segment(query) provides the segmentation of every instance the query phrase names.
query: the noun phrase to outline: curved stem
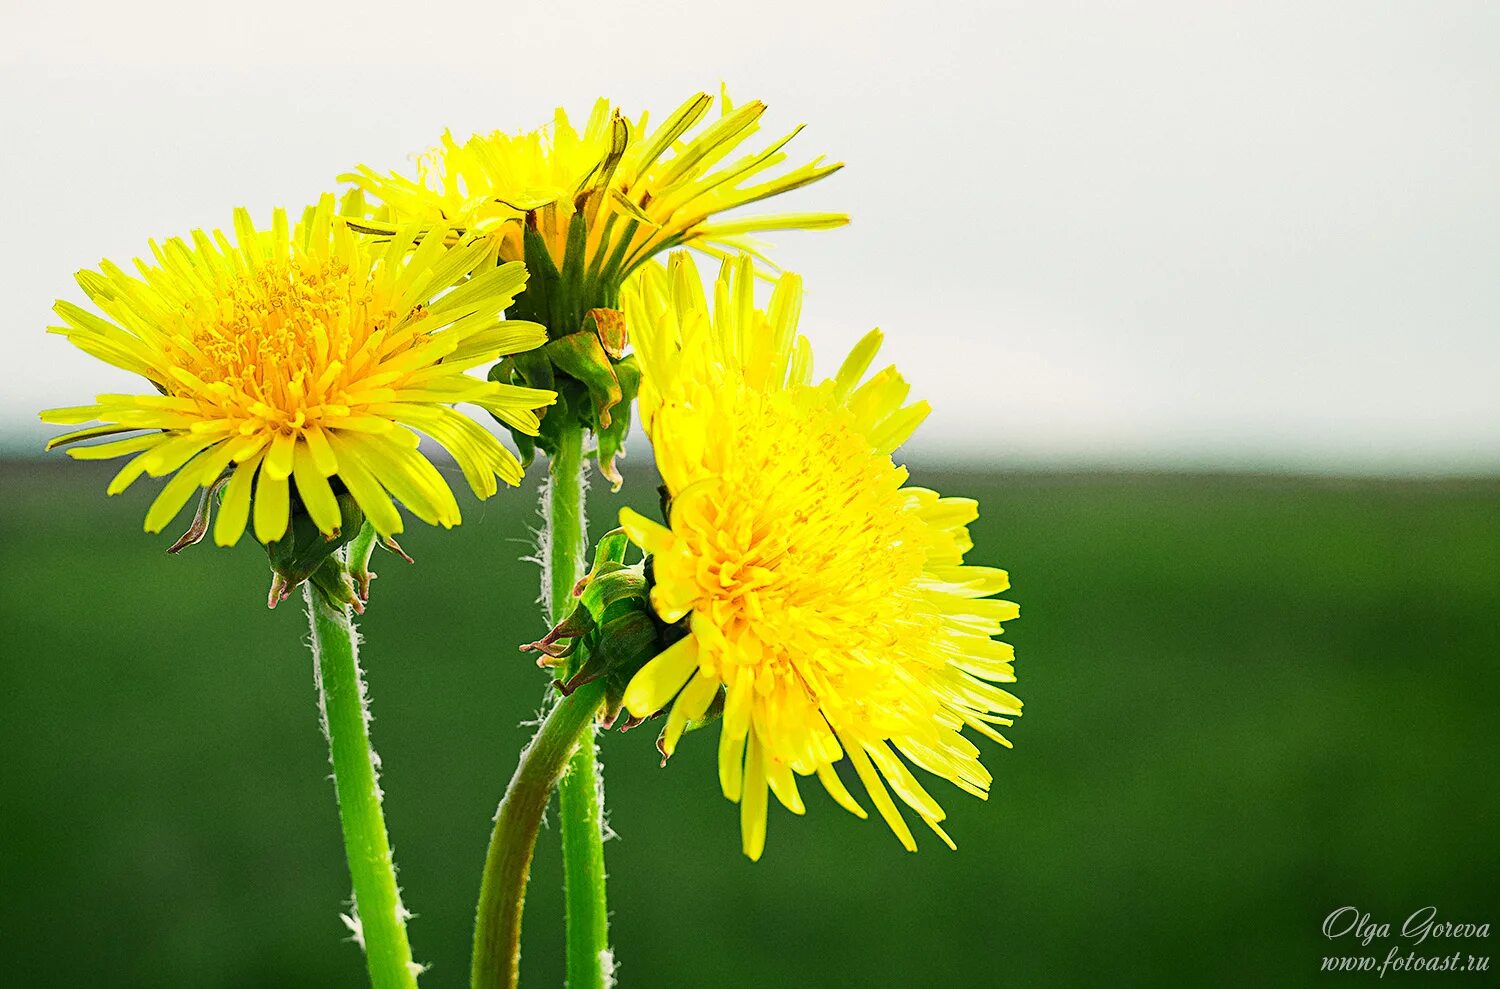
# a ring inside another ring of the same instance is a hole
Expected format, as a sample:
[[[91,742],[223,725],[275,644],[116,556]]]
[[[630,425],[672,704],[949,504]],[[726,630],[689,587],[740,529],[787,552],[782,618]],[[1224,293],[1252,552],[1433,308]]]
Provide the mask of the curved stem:
[[[328,743],[346,854],[354,892],[356,937],[364,948],[370,981],[374,989],[414,989],[420,967],[414,964],[405,926],[406,912],[401,904],[369,736],[365,688],[357,661],[357,636],[346,607],[332,605],[308,582],[304,587],[311,627],[320,710]]]
[[[560,823],[564,868],[568,989],[603,989],[609,984],[608,921],[602,830],[603,790],[594,739],[596,730],[591,720],[582,725],[577,747],[559,786]],[[548,606],[551,625],[562,621],[574,607],[573,587],[583,574],[584,526],[583,515],[582,430],[568,430],[551,460],[546,498]]]
[[[519,979],[520,932],[525,891],[538,830],[553,788],[566,769],[582,734],[592,726],[594,715],[603,699],[603,684],[590,684],[557,702],[523,753],[497,813],[485,865],[477,917],[471,977],[473,989],[514,989]]]

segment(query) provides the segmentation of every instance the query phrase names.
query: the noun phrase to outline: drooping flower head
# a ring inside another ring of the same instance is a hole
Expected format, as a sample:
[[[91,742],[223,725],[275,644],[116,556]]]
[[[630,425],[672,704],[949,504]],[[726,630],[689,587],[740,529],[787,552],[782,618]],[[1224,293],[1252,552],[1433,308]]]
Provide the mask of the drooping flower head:
[[[842,213],[803,213],[716,220],[717,215],[817,181],[843,166],[817,159],[773,177],[767,175],[788,158],[784,148],[802,128],[734,161],[725,160],[755,133],[766,105],[757,101],[736,106],[723,94],[718,119],[704,124],[714,98],[700,92],[653,128],[645,112],[632,124],[604,99],[597,101],[581,131],[559,107],[549,127],[514,135],[498,131],[460,141],[445,132],[439,146],[418,158],[415,177],[360,166],[346,178],[381,202],[390,221],[442,224],[483,236],[499,260],[538,260],[526,253],[525,232],[531,228],[559,270],[569,261],[582,266],[589,279],[616,290],[637,267],[658,252],[681,245],[719,254],[748,247],[747,236],[764,231],[825,228],[848,222]]]
[[[290,231],[284,210],[275,211],[270,230],[256,230],[244,209],[234,213],[235,243],[218,231],[152,244],[153,261],[137,260],[138,278],[107,262],[76,277],[104,318],[65,300],[54,307],[65,325],[55,328],[83,351],[148,380],[151,394],[100,394],[95,404],[42,412],[43,421],[62,424],[101,423],[57,437],[48,448],[101,437],[116,438],[67,451],[79,460],[132,456],[107,488],[116,495],[142,475],[171,476],[146,514],[145,529],[160,532],[198,489],[222,484],[222,505],[213,528],[220,546],[237,543],[252,513],[255,538],[268,544],[285,534],[294,502],[301,505],[323,533],[333,536],[341,526],[337,494],[347,490],[380,535],[389,536],[404,528],[395,501],[427,523],[451,526],[461,521],[459,507],[446,481],[418,449],[420,431],[447,448],[480,498],[521,479],[520,464],[498,439],[452,406],[467,402],[489,411],[519,430],[537,430],[536,410],[553,402],[553,393],[498,384],[465,374],[468,369],[542,344],[546,332],[538,324],[506,320],[502,312],[526,283],[523,265],[490,266],[483,245],[450,247],[447,229],[407,226],[380,245],[352,231],[326,196]]]
[[[880,343],[878,330],[859,343],[834,377],[813,384],[810,346],[797,332],[801,288],[796,276],[782,275],[765,311],[755,307],[750,261],[726,262],[715,286],[712,311],[690,259],[677,253],[668,269],[652,264],[626,292],[624,306],[642,371],[641,412],[670,501],[666,527],[625,509],[621,525],[652,558],[652,607],[665,622],[686,621],[688,634],[642,668],[625,690],[624,705],[637,718],[671,707],[661,743],[669,755],[685,730],[723,699],[718,772],[725,797],[740,802],[744,853],[755,860],[764,848],[768,789],[794,814],[804,812],[795,777],[815,774],[836,801],[862,818],[865,813],[834,767],[846,758],[878,811],[908,850],[916,844],[888,788],[952,847],[940,824],[945,812],[912,773],[915,766],[983,798],[991,780],[964,728],[1008,745],[997,729],[1020,713],[1021,701],[993,684],[1013,682],[1012,649],[992,637],[1019,611],[1013,603],[985,599],[1009,587],[1004,570],[964,564],[977,503],[912,486],[891,455],[929,412],[925,402],[906,404],[909,387],[892,366],[865,378]]]

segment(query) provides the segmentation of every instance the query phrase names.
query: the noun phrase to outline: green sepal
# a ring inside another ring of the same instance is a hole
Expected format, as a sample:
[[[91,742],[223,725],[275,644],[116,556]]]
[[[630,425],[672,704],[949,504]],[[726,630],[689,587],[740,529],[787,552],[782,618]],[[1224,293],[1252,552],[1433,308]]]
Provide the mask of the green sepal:
[[[211,521],[213,508],[221,499],[221,492],[230,479],[232,472],[226,468],[214,482],[201,492],[190,528],[165,552],[173,556],[189,546],[195,545],[203,539],[207,532]]]
[[[631,420],[630,408],[639,390],[640,372],[634,356],[614,358],[607,348],[624,347],[624,331],[620,322],[607,314],[615,310],[591,310],[586,321],[587,329],[556,339],[533,351],[508,357],[491,368],[488,379],[501,383],[557,391],[557,402],[543,412],[538,435],[534,436],[509,428],[524,461],[528,466],[538,448],[550,454],[557,447],[564,430],[586,429],[595,434],[600,468],[617,491],[621,481],[613,461],[620,455]]]
[[[542,653],[539,665],[560,668],[554,685],[565,694],[601,679],[605,681],[605,701],[602,720],[611,725],[618,716],[626,686],[641,667],[664,649],[662,630],[650,608],[644,561],[628,566],[623,563],[629,543],[622,529],[615,529],[601,538],[596,546],[591,572],[573,589],[578,602],[570,614],[542,639],[522,647],[522,651]]]
[[[336,497],[341,513],[340,529],[331,537],[324,535],[296,497],[292,498],[290,517],[287,530],[281,538],[265,545],[274,577],[269,602],[271,607],[290,596],[291,591],[313,576],[327,561],[334,560],[342,572],[347,568],[337,552],[356,538],[365,523],[364,515],[352,494],[345,490],[337,493]]]
[[[489,370],[489,380],[558,392],[558,402],[541,412],[541,426],[535,437],[508,427],[524,465],[529,466],[538,450],[552,455],[564,435],[582,429],[596,435],[594,455],[614,491],[623,483],[615,462],[621,455],[630,423],[630,405],[638,393],[640,373],[633,359],[623,356],[628,340],[623,313],[619,312],[620,276],[602,256],[587,257],[590,218],[597,212],[589,207],[590,183],[584,183],[580,211],[571,215],[560,269],[537,225],[537,215],[529,214],[523,229],[523,256],[530,277],[525,290],[507,310],[507,318],[537,322],[547,327],[548,343],[532,351],[507,357]],[[629,134],[622,120],[616,132]],[[606,161],[605,172],[614,167]]]
[[[355,585],[359,597],[362,602],[368,601],[370,583],[377,575],[370,570],[369,563],[379,538],[372,526],[367,520],[361,527],[357,535],[349,544],[346,555],[348,573]]]
[[[570,220],[564,255],[564,260],[559,280],[557,304],[562,313],[577,312],[589,307],[586,297],[584,252],[587,244],[587,223],[582,216],[575,213]],[[580,324],[581,320],[560,322],[564,328]],[[534,253],[529,243],[526,251],[528,261]],[[563,329],[564,333],[576,332],[572,329]]]
[[[504,367],[507,362],[511,365],[510,383],[545,389],[556,389],[556,377],[545,346],[540,349],[513,355],[496,367]],[[492,373],[491,380],[503,380]]]
[[[596,337],[607,356],[612,360],[618,362],[623,358],[628,339],[624,314],[621,310],[605,307],[595,307],[588,310],[585,314],[582,332]]]
[[[629,538],[623,527],[617,527],[604,534],[598,541],[595,549],[593,570],[583,579],[586,581],[598,575],[605,564],[623,564],[625,556],[630,545]],[[581,593],[581,588],[574,592]]]
[[[354,583],[361,603],[368,603],[371,582],[377,575],[369,566],[374,549],[378,547],[403,559],[408,565],[415,562],[401,547],[393,537],[378,535],[367,520],[357,536],[349,545],[345,554],[349,575]]]
[[[609,424],[596,431],[597,447],[597,459],[601,473],[610,481],[613,490],[618,491],[624,481],[614,461],[624,456],[624,445],[631,423],[633,406],[638,394],[641,377],[638,365],[633,354],[614,364],[614,370],[621,392],[621,396],[612,414]]]
[[[602,663],[605,679],[605,703],[601,718],[608,724],[613,724],[621,709],[626,688],[636,673],[662,650],[655,624],[647,613],[643,600],[617,602],[607,610],[605,619],[585,643],[592,662],[596,657]]]
[[[539,315],[552,315],[547,311],[546,302],[558,300],[560,293],[561,274],[554,262],[545,240],[533,223],[528,222],[523,229],[523,258],[528,274],[527,288],[512,307]],[[552,326],[547,320],[541,319],[544,325]],[[541,306],[531,304],[538,301],[543,302]],[[523,316],[511,316],[511,318],[531,318]]]
[[[636,601],[645,608],[646,582],[644,574],[639,566],[627,567],[617,563],[607,563],[600,566],[598,574],[587,582],[579,596],[579,601],[599,623],[604,621],[611,606],[622,601]]]
[[[363,611],[363,600],[348,569],[337,553],[324,558],[320,565],[309,578],[309,583],[327,604],[335,608],[352,605],[358,613]]]
[[[609,356],[605,351],[598,333],[585,330],[548,343],[544,348],[555,367],[583,384],[590,396],[592,408],[590,425],[606,429],[611,421],[611,410],[621,401],[622,390]]]

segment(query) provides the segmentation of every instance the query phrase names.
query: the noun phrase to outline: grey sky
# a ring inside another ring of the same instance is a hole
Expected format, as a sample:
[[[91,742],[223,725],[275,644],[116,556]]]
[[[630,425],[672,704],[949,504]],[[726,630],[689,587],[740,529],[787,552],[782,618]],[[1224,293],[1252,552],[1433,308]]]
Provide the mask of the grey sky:
[[[781,236],[776,256],[808,277],[804,324],[826,369],[872,324],[889,331],[888,351],[937,410],[919,437],[952,453],[1023,463],[1238,466],[1417,471],[1500,470],[1500,5],[1449,3],[1037,4],[756,2],[348,4],[271,0],[220,10],[209,4],[42,5],[6,0],[0,16],[0,186],[12,226],[0,243],[5,383],[0,393],[0,446],[30,444],[46,434],[33,412],[136,385],[42,330],[78,268],[144,253],[146,238],[228,224],[230,207],[305,203],[354,162],[397,167],[441,132],[538,125],[558,102],[584,113],[595,96],[661,111],[724,78],[736,96],[770,102],[765,137],[805,120],[794,154],[843,157],[847,170],[778,206],[849,210],[855,224],[838,232]]]

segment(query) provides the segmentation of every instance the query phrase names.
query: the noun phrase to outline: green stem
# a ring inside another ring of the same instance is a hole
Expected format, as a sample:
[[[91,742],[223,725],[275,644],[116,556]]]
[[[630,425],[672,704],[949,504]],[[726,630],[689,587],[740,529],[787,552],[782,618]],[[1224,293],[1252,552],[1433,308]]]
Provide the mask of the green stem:
[[[304,587],[310,620],[320,707],[328,743],[347,859],[352,882],[359,937],[364,948],[370,981],[374,989],[413,989],[419,967],[413,963],[405,925],[406,912],[401,904],[369,736],[365,690],[357,660],[357,636],[346,607],[331,605],[309,582]]]
[[[594,716],[603,699],[603,684],[593,684],[580,688],[554,706],[522,755],[498,811],[487,855],[477,915],[471,977],[473,989],[513,989],[518,983],[522,910],[531,861],[540,824],[552,791],[565,770],[582,734],[592,726]]]
[[[559,785],[560,825],[564,867],[568,989],[602,989],[610,983],[606,882],[602,836],[602,781],[596,753],[594,723],[589,721],[583,725],[567,771]],[[546,500],[548,603],[551,624],[561,622],[574,608],[573,586],[584,574],[584,549],[582,429],[566,430],[550,462]]]
[[[605,697],[603,682],[584,686],[556,703],[525,750],[496,815],[485,864],[476,921],[471,977],[473,989],[513,989],[518,984],[521,925],[524,898],[538,830],[553,787],[559,787],[566,891],[567,985],[570,989],[603,989],[607,984],[607,916],[600,808],[602,799],[594,747],[594,718]],[[574,608],[573,586],[583,574],[584,519],[583,515],[582,430],[572,430],[563,438],[549,465],[549,482],[542,498],[545,514],[544,589],[549,617],[555,625]]]

